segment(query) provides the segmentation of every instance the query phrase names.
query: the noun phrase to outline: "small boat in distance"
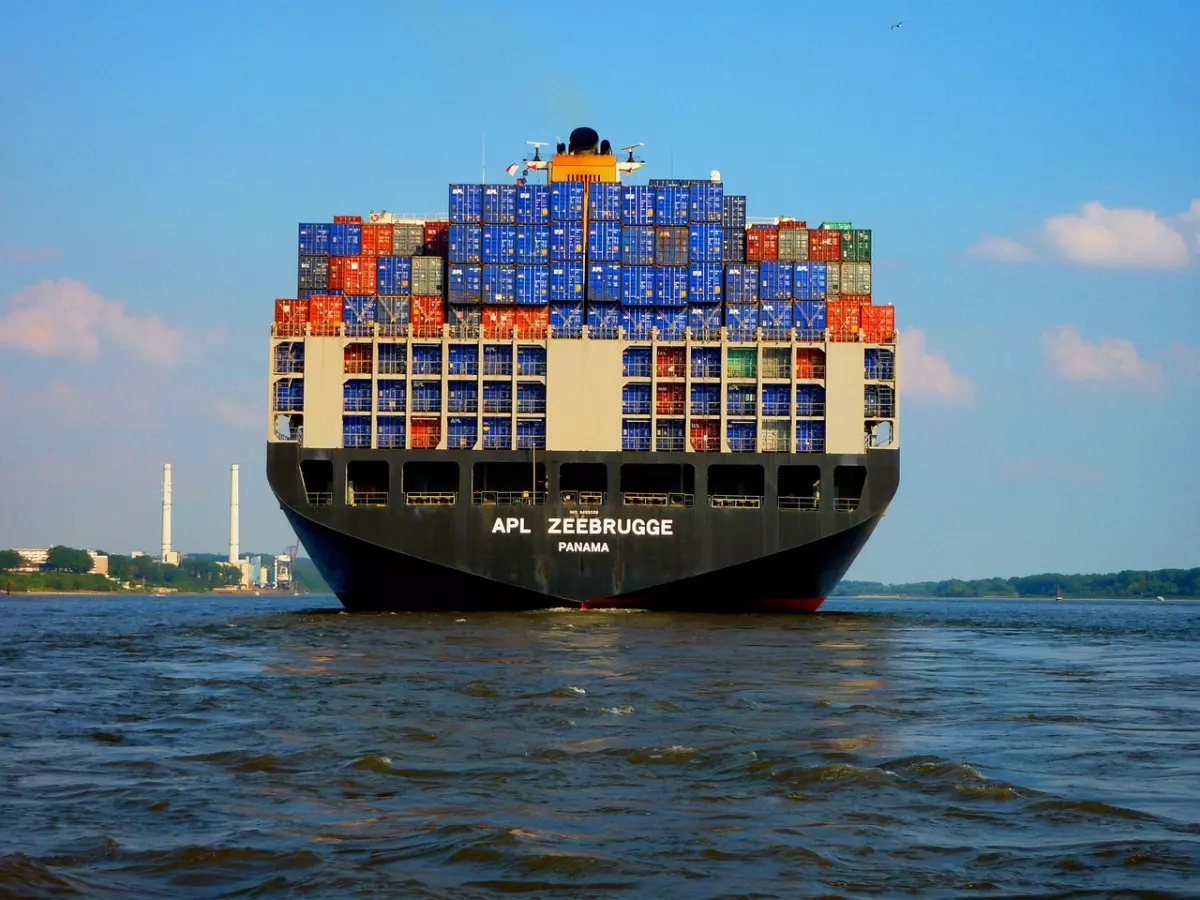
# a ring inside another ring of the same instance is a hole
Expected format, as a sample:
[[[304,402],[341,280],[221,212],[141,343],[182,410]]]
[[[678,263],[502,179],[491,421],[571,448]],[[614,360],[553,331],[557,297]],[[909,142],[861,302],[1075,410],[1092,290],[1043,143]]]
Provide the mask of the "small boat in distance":
[[[1056,585],[1056,596],[1055,598],[1056,602],[1060,602],[1064,599],[1059,585]]]

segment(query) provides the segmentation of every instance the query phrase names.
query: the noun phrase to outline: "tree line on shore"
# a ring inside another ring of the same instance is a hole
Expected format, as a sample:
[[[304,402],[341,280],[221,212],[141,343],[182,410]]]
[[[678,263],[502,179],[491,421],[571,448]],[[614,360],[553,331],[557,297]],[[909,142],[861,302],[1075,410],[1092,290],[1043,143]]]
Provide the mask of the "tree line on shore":
[[[1136,598],[1147,597],[1200,598],[1200,568],[1186,569],[1132,570],[1106,574],[1071,574],[1049,573],[1029,576],[970,580],[951,579],[942,581],[894,584],[860,581],[842,581],[832,593],[836,596],[863,596],[892,595],[918,597],[968,598],[973,597],[1054,597],[1060,589],[1064,597],[1091,598]]]

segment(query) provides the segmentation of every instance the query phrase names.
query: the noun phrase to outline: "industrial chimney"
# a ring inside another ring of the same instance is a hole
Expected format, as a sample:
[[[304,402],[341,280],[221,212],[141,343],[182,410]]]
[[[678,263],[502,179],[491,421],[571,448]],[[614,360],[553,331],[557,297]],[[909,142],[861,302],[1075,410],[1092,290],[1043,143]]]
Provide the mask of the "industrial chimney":
[[[161,561],[166,564],[169,560],[171,555],[171,466],[168,462],[163,468],[162,495],[161,557]]]
[[[237,565],[239,556],[239,469],[238,464],[233,464],[231,470],[230,516],[229,535],[229,563]]]

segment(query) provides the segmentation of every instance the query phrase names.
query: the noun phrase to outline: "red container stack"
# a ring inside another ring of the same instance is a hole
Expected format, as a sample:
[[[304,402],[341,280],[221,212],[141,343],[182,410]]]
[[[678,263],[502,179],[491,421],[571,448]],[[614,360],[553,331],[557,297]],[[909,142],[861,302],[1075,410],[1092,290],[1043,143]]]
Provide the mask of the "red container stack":
[[[895,310],[893,305],[865,305],[860,308],[860,315],[864,338],[867,342],[882,343],[894,341],[895,332]]]
[[[483,317],[483,333],[486,338],[511,338],[516,324],[516,314],[518,308],[514,305],[506,305],[502,306],[488,306],[484,308]]]
[[[355,215],[338,215],[333,217],[333,222],[336,224],[363,224],[363,217]]]
[[[415,295],[411,298],[410,307],[410,325],[415,336],[439,336],[445,321],[445,306],[442,296],[421,296]]]
[[[335,295],[315,295],[309,298],[309,318],[311,334],[319,336],[334,336],[339,335],[343,318],[343,297]]]
[[[410,446],[415,449],[436,449],[440,443],[441,435],[441,427],[440,418],[434,417],[413,417],[410,422],[411,440]]]
[[[546,336],[549,326],[549,306],[516,306],[515,325],[518,338],[542,339]]]
[[[685,347],[667,347],[659,346],[657,350],[656,368],[658,378],[685,378]]]
[[[446,220],[427,220],[424,229],[425,242],[424,249],[424,255],[446,257],[450,254],[448,242],[450,222]]]
[[[856,300],[829,300],[827,304],[827,326],[832,341],[844,342],[857,340],[858,333],[860,326],[860,310],[864,307]]]
[[[346,345],[344,349],[344,374],[372,374],[372,345],[367,343],[355,343]]]
[[[809,229],[809,259],[816,261],[841,261],[841,231],[829,229]]]
[[[370,257],[389,256],[392,252],[392,238],[393,226],[389,224],[363,224],[361,231],[361,255]]]
[[[824,351],[816,348],[798,348],[796,352],[796,377],[805,379],[824,378],[826,361]]]
[[[753,225],[747,233],[747,240],[746,257],[748,261],[770,261],[778,259],[779,243],[779,235],[777,226],[759,225]]]
[[[677,416],[684,415],[685,409],[685,384],[659,384],[656,391],[656,414],[660,416]]]
[[[330,257],[330,289],[339,289],[350,295],[374,295],[377,291],[378,264],[374,257],[362,255],[362,256]]]
[[[720,448],[720,419],[692,419],[690,441],[693,450],[701,452],[718,452]]]
[[[309,301],[296,299],[275,299],[275,335],[280,336],[286,336],[299,337],[304,335],[305,327],[309,320]]]

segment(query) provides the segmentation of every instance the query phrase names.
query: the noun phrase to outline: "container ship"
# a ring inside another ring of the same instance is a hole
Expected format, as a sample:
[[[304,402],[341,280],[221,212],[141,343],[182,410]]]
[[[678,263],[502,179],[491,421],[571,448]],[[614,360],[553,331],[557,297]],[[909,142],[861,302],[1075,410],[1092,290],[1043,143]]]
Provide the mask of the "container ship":
[[[698,179],[634,179],[645,163],[585,126],[542,156],[541,143],[506,171],[511,183],[450,184],[446,215],[410,216],[379,212],[299,225],[297,293],[276,301],[270,344],[268,480],[297,536],[344,606],[351,610],[510,610],[553,607],[666,609],[722,612],[815,611],[847,570],[885,513],[900,481],[895,308],[872,302],[871,231],[840,220],[813,225],[794,217],[747,218],[747,196],[727,193],[718,171]]]

